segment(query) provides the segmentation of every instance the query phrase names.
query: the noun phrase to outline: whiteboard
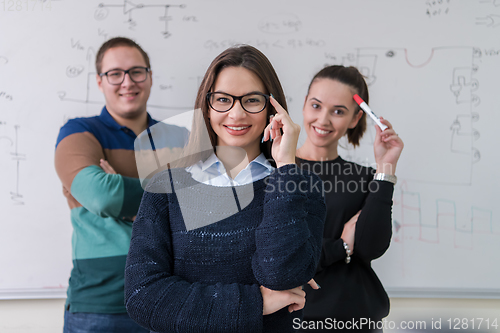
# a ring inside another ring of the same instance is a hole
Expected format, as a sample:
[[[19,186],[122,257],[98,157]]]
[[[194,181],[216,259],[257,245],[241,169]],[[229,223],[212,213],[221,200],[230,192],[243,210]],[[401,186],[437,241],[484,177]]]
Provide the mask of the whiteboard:
[[[96,51],[105,40],[115,36],[125,36],[135,39],[150,55],[153,73],[153,87],[147,109],[155,119],[162,120],[192,109],[200,80],[212,59],[229,46],[240,43],[251,44],[264,52],[275,66],[288,99],[288,108],[295,122],[302,123],[302,107],[308,84],[313,75],[326,64],[356,65],[367,77],[371,94],[370,105],[375,112],[389,119],[406,144],[397,171],[399,181],[395,188],[393,213],[394,235],[389,251],[373,264],[390,296],[431,297],[500,297],[500,222],[497,190],[500,181],[496,167],[500,161],[496,125],[500,123],[500,109],[497,102],[500,74],[500,2],[496,0],[364,0],[254,1],[126,0],[30,0],[6,1],[0,5],[0,184],[0,210],[3,216],[0,223],[0,298],[31,298],[64,297],[71,268],[71,228],[68,208],[53,166],[54,148],[59,129],[70,117],[98,115],[105,101],[96,86],[94,63]],[[373,129],[371,125],[360,147],[354,151],[347,146],[341,153],[344,158],[368,165],[373,164]],[[302,132],[299,144],[306,138]]]

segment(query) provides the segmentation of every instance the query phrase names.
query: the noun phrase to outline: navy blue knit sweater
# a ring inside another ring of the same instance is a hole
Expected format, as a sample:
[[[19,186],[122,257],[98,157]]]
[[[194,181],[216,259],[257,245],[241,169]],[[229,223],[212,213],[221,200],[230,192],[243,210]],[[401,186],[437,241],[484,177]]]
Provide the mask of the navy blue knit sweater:
[[[191,230],[185,226],[182,212],[204,209],[206,202],[221,202],[234,201],[236,191],[230,191],[196,182],[187,171],[179,169],[168,170],[156,175],[146,190],[134,225],[125,274],[125,302],[129,315],[140,324],[156,332],[231,332],[294,332],[292,320],[297,314],[291,315],[286,307],[273,314],[263,316],[263,302],[259,285],[275,290],[286,290],[305,284],[314,276],[321,252],[322,236],[326,209],[322,193],[322,181],[316,176],[300,170],[296,165],[287,165],[275,170],[270,176],[253,183],[253,200],[235,214],[212,224]],[[179,202],[180,192],[186,190],[196,192],[188,202]],[[206,211],[207,216],[214,212]]]

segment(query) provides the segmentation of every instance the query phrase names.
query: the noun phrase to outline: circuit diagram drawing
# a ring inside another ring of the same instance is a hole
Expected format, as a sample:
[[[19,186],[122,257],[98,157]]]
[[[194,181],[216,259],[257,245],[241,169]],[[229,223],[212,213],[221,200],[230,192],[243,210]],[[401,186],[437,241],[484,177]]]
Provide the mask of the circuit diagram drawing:
[[[13,125],[14,133],[13,138],[8,135],[1,135],[2,131],[1,130],[2,128],[6,128],[7,123],[3,121],[0,121],[0,143],[1,145],[5,145],[11,150],[9,154],[12,160],[15,164],[15,169],[14,186],[15,188],[10,191],[10,198],[15,205],[24,205],[24,200],[23,195],[20,190],[20,163],[26,159],[26,154],[20,153],[18,147],[20,125]]]
[[[473,242],[474,234],[479,234],[500,235],[500,224],[494,222],[492,210],[474,206],[470,206],[470,212],[466,214],[458,212],[456,200],[439,198],[435,200],[435,219],[430,219],[422,218],[422,210],[421,193],[417,191],[411,191],[405,180],[399,188],[399,193],[395,199],[394,207],[401,217],[394,220],[394,235],[393,240],[397,243],[405,243],[409,241],[416,241],[434,244],[447,244],[454,248],[470,250],[473,249]],[[468,207],[461,207],[465,211]]]
[[[10,103],[13,99],[13,96],[9,93],[5,91],[0,90],[0,101],[10,101]],[[0,69],[5,65],[8,63],[8,59],[5,57],[0,55]]]
[[[457,213],[457,205],[454,200],[446,199],[438,199],[436,202],[436,217],[437,227],[440,233],[446,231],[453,232],[453,245],[455,248],[468,249],[473,249],[474,245],[474,234],[499,235],[498,222],[495,223],[492,210],[471,205],[469,214],[461,214]]]
[[[20,162],[26,159],[26,156],[18,151],[18,137],[20,126],[18,125],[14,125],[15,131],[14,151],[11,153],[12,159],[13,160],[14,160],[16,164],[16,187],[14,191],[11,191],[11,198],[15,203],[20,205],[24,205],[23,195],[20,192],[19,188]]]
[[[67,92],[64,90],[58,91],[57,94],[61,101],[66,101],[89,104],[103,104],[103,99],[98,97],[97,88],[95,84],[96,72],[90,69],[93,67],[93,63],[95,58],[96,52],[93,47],[88,47],[85,55],[86,65],[79,64],[73,65],[67,65],[65,73],[68,78],[73,79],[77,78],[81,76],[85,76],[85,80],[84,78],[86,88],[84,97],[76,98],[71,96],[67,96]],[[74,44],[72,40],[72,47],[82,47],[77,44]]]
[[[406,182],[404,182],[400,187],[400,195],[398,199],[398,206],[401,216],[396,226],[396,229],[394,235],[394,241],[402,243],[410,239],[419,240],[421,239],[422,214],[421,199],[420,192],[410,191]]]
[[[77,96],[74,94],[69,94],[67,90],[59,90],[57,93],[60,101],[65,102],[71,102],[87,104],[104,105],[105,102],[102,93],[100,92],[96,83],[96,72],[94,66],[96,52],[93,47],[87,47],[85,58],[86,65],[78,64],[68,65],[65,70],[65,76],[71,80],[78,80],[84,88],[84,93]],[[192,108],[186,105],[182,106],[154,105],[148,102],[148,107],[167,110],[188,110]],[[159,87],[161,91],[165,91],[172,90],[172,84],[160,84]],[[195,84],[199,84],[200,78],[189,78]],[[77,47],[73,44],[72,42],[72,47]],[[80,91],[83,89],[79,88],[77,89]]]
[[[478,84],[477,80],[472,77],[472,74],[477,71],[477,67],[472,68],[470,67],[463,67],[459,68],[454,68],[453,75],[452,84],[450,85],[450,89],[456,98],[456,103],[473,103],[476,107],[479,103],[479,99],[475,92],[478,88]]]
[[[483,26],[487,28],[496,28],[500,26],[500,11],[498,11],[498,7],[500,7],[500,1],[498,0],[481,0],[479,4],[485,5],[489,5],[493,7],[493,9],[496,9],[496,12],[492,13],[491,12],[482,16],[480,16],[476,17],[476,21],[475,24],[481,26]]]
[[[471,206],[471,214],[472,228],[473,232],[478,233],[485,233],[500,234],[499,223],[493,220],[493,214],[492,210],[488,209],[480,208],[481,207]]]
[[[480,3],[487,4],[491,4],[496,7],[500,7],[500,0],[480,0]]]
[[[378,97],[382,103],[370,99],[374,106],[383,116],[399,123],[398,129],[403,132],[412,133],[418,128],[425,128],[429,130],[427,136],[412,136],[405,148],[418,156],[420,147],[434,147],[426,152],[428,160],[438,161],[438,168],[432,172],[424,167],[413,170],[414,164],[407,166],[412,176],[408,180],[421,181],[443,185],[468,185],[472,184],[473,166],[481,160],[481,153],[477,146],[480,142],[481,135],[478,129],[480,120],[480,84],[478,75],[483,54],[477,47],[437,47],[431,49],[418,60],[412,59],[407,48],[357,48],[354,52],[339,57],[343,66],[355,66],[365,78],[372,96]],[[360,149],[355,150],[347,144],[346,152],[352,160],[358,163],[364,163],[357,155],[364,156],[373,145],[374,133],[367,133],[360,144]],[[401,93],[397,86],[405,87],[405,92],[410,90],[411,94]],[[431,125],[423,119],[434,119]],[[433,101],[432,106],[426,101]],[[436,73],[441,73],[437,79]],[[396,89],[386,89],[392,86]],[[402,111],[401,105],[406,105]],[[443,134],[448,137],[443,140]],[[373,128],[368,125],[367,130]]]
[[[478,147],[481,142],[481,115],[485,106],[481,98],[481,80],[485,79],[489,64],[484,57],[496,55],[495,50],[487,52],[474,47],[457,46],[453,47],[435,47],[416,56],[404,48],[358,48],[354,53],[339,57],[343,66],[357,66],[369,86],[371,106],[398,127],[398,132],[405,133],[405,152],[414,157],[411,161],[403,158],[398,162],[399,176],[402,184],[396,186],[393,204],[393,243],[398,252],[393,257],[401,261],[401,276],[412,270],[404,264],[417,248],[439,247],[448,251],[463,251],[471,254],[480,249],[482,239],[493,239],[500,235],[500,224],[495,219],[493,211],[486,203],[484,208],[473,204],[468,192],[474,187],[474,169],[480,170],[481,153]],[[348,150],[350,160],[360,163],[358,152]],[[365,156],[372,153],[365,149],[359,156]],[[373,139],[368,148],[373,149]],[[360,149],[365,148],[361,142]]]
[[[155,8],[161,10],[163,15],[158,19],[164,23],[164,28],[161,32],[164,38],[168,38],[172,35],[169,29],[169,22],[172,18],[169,14],[169,10],[172,8],[176,8],[183,9],[187,5],[183,4],[176,5],[172,4],[136,4],[130,1],[124,0],[122,4],[118,4],[100,3],[94,14],[94,18],[99,21],[105,20],[108,17],[110,9],[115,8],[122,8],[123,14],[129,18],[125,21],[128,25],[129,29],[134,30],[138,23],[133,17],[133,13],[138,10],[151,8]]]
[[[483,17],[477,17],[476,20],[476,25],[482,25],[488,28],[495,28],[499,26],[500,26],[500,15],[491,14]]]
[[[399,131],[414,132],[415,128],[427,128],[431,134],[425,138],[419,138],[414,146],[411,142],[405,147],[409,150],[427,146],[435,148],[428,151],[427,159],[439,161],[439,169],[431,174],[425,168],[417,168],[412,175],[412,180],[441,184],[467,185],[472,182],[473,164],[480,161],[480,153],[474,144],[480,137],[479,131],[474,127],[480,119],[479,105],[480,99],[478,92],[480,82],[474,77],[480,69],[478,64],[480,56],[474,47],[437,47],[431,49],[428,56],[418,61],[411,61],[407,49],[391,48],[358,48],[356,56],[356,66],[367,79],[371,91],[392,103],[383,106],[386,114],[397,121],[399,116],[403,127]],[[409,91],[416,92],[409,97],[400,95],[395,88],[393,92],[381,87],[402,85]],[[407,105],[406,114],[418,115],[409,122],[399,110],[399,105]],[[447,77],[443,74],[440,80],[436,80],[434,75],[438,73],[449,73]],[[436,118],[431,127],[423,120]],[[431,107],[425,102],[429,100],[438,102]],[[443,133],[449,133],[447,141],[442,140]],[[440,110],[438,119],[436,117],[436,110]],[[431,136],[435,133],[436,137]]]
[[[468,155],[472,153],[472,162],[477,163],[480,159],[481,155],[478,149],[470,146],[471,139],[475,141],[480,138],[480,134],[477,130],[473,128],[473,123],[477,122],[479,117],[477,113],[474,113],[470,115],[458,115],[453,122],[450,127],[452,133],[450,147],[452,152],[462,154]]]

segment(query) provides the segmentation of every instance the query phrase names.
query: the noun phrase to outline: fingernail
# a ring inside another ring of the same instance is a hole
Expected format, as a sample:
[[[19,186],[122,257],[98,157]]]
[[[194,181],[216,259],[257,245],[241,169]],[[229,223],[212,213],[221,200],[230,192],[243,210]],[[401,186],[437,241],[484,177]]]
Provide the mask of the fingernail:
[[[272,141],[273,140],[272,135],[272,133],[270,133],[270,140]]]
[[[321,289],[321,286],[317,283],[316,283],[318,287],[318,289]]]
[[[270,96],[274,99],[275,99],[273,95],[274,94],[270,94]]]
[[[264,141],[264,137],[262,137],[261,143],[265,142]]]

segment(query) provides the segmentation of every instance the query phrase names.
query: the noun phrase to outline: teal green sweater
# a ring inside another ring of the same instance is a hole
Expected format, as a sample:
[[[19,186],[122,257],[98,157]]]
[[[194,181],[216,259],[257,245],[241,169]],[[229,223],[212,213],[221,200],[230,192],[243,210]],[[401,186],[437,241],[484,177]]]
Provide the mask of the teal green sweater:
[[[135,134],[129,129],[118,124],[104,107],[100,116],[71,119],[61,128],[56,146],[55,157],[56,170],[63,184],[63,190],[71,210],[71,222],[73,227],[72,246],[73,267],[68,286],[66,306],[71,312],[114,313],[126,313],[123,294],[124,284],[124,270],[132,229],[132,221],[137,212],[143,192],[138,177],[134,149]],[[171,144],[182,147],[188,134],[187,130],[172,125]],[[98,166],[101,158],[108,161],[118,174],[107,174]],[[148,115],[149,126],[158,123]]]

